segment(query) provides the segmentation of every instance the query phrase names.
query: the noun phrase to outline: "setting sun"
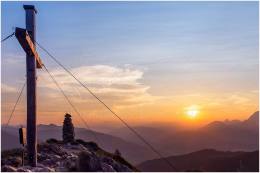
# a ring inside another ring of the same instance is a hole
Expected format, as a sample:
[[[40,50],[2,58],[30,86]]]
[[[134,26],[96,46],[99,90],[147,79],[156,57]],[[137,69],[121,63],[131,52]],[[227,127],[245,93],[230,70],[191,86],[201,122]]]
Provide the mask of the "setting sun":
[[[186,109],[186,114],[189,118],[193,118],[197,117],[197,116],[199,112],[199,110],[197,106],[194,105],[189,107]]]
[[[198,112],[198,110],[189,110],[188,112],[187,110],[187,115],[192,118],[195,118],[197,116]]]

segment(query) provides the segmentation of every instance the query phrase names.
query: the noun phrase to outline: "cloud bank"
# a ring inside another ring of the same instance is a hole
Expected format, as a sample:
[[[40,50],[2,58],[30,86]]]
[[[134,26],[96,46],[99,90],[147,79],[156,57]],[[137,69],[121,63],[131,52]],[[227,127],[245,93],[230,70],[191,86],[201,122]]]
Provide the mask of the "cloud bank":
[[[127,66],[120,67],[105,65],[94,65],[92,66],[82,66],[70,69],[73,74],[82,82],[87,86],[97,95],[103,100],[110,105],[119,107],[126,106],[130,106],[140,104],[144,104],[153,102],[157,97],[152,95],[148,93],[150,87],[140,82],[143,77],[143,71]],[[82,102],[82,99],[90,98],[90,95],[87,94],[82,90],[77,82],[63,70],[55,69],[50,71],[50,72],[58,82],[62,88],[67,94],[71,96],[76,96],[74,95],[77,91],[79,96],[83,97],[81,99],[77,99],[77,101]],[[50,82],[50,78],[47,73],[40,73],[40,79],[39,86],[43,88],[49,88],[47,89],[57,90],[57,88],[53,82]]]

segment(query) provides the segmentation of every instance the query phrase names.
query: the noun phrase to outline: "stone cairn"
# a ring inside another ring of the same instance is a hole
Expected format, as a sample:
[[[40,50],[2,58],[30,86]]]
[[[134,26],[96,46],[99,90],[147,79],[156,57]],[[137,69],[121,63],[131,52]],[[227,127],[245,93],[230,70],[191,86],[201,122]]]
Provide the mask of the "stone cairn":
[[[63,124],[63,142],[67,143],[75,141],[74,140],[75,135],[74,131],[74,127],[72,122],[72,118],[71,118],[72,116],[70,114],[66,113],[65,116]]]

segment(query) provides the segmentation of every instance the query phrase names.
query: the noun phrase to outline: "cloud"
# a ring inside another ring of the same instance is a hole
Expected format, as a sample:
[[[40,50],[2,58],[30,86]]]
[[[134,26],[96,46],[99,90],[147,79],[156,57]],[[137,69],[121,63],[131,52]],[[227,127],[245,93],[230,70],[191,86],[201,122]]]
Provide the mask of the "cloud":
[[[2,82],[1,87],[2,92],[11,93],[17,92],[17,89],[14,87],[3,83]]]
[[[21,54],[11,54],[13,53],[9,54],[11,53],[4,55],[2,57],[2,65],[21,65],[25,62],[26,56]]]
[[[72,67],[71,71],[81,82],[85,84],[99,97],[110,105],[121,107],[139,104],[149,103],[158,98],[148,93],[150,87],[141,83],[140,81],[143,77],[143,71],[134,68],[129,66],[118,67],[106,65],[94,65],[92,66],[84,66],[73,68]],[[50,71],[50,72],[58,82],[62,88],[67,94],[71,96],[75,96],[76,92],[74,91],[82,92],[84,96],[85,91],[78,89],[80,88],[76,81],[63,70],[56,69]],[[50,81],[48,74],[41,72],[40,79],[42,78],[42,82],[38,82],[40,87],[46,87],[53,90],[57,90],[55,84],[52,82],[43,82],[46,81]],[[78,99],[75,101],[82,102],[82,99]],[[85,96],[90,98],[90,95]],[[78,93],[79,96],[82,95]]]
[[[217,107],[222,106],[240,106],[241,109],[250,106],[254,105],[256,100],[258,100],[258,94],[253,92],[235,92],[231,93],[222,93],[222,95],[212,94],[208,96],[207,95],[207,100],[208,100],[206,105],[209,106]]]
[[[250,103],[250,99],[247,97],[240,95],[236,94],[232,94],[234,95],[231,95],[228,99],[235,104],[237,104],[240,105],[238,104],[244,105]]]

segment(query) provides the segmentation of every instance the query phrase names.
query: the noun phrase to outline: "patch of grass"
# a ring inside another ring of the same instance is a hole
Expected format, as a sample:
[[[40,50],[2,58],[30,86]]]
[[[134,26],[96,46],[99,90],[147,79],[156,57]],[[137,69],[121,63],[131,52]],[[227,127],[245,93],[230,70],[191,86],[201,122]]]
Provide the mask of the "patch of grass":
[[[108,152],[101,149],[98,149],[95,153],[99,156],[104,156],[113,158],[113,154]]]
[[[16,148],[14,149],[6,150],[1,152],[1,164],[2,166],[8,162],[8,164],[10,164],[12,166],[16,167],[20,165],[21,163],[21,161],[18,161],[22,159],[22,157],[23,149],[21,148]],[[27,155],[26,149],[24,152],[25,163],[26,163]]]
[[[128,162],[122,157],[117,155],[113,155],[113,159],[118,162],[127,166],[134,171],[139,172],[139,170]]]
[[[2,160],[3,158],[14,157],[21,156],[21,154],[23,150],[22,148],[15,148],[17,149],[6,150],[2,151],[1,154]]]
[[[80,144],[76,141],[74,141],[69,143],[72,145],[78,145]]]
[[[134,171],[139,172],[139,170],[124,159],[123,157],[116,155],[113,154],[108,152],[101,149],[100,149],[96,151],[96,154],[99,156],[104,156],[109,157],[118,162],[124,165],[125,165]]]
[[[98,145],[94,142],[90,141],[91,142],[87,142],[81,139],[78,139],[74,142],[78,142],[76,143],[81,144],[85,147],[93,151],[96,151],[100,149]]]
[[[49,138],[51,139],[47,139],[46,142],[46,143],[51,144],[64,144],[64,142],[60,140],[58,140],[54,138]]]
[[[77,139],[76,142],[79,142],[77,143],[81,144],[87,148],[92,150],[99,156],[104,156],[109,157],[113,159],[118,162],[127,166],[131,169],[138,172],[139,170],[128,162],[122,157],[117,155],[115,155],[104,150],[99,147],[96,143],[91,141],[92,142],[87,142],[81,139]]]

